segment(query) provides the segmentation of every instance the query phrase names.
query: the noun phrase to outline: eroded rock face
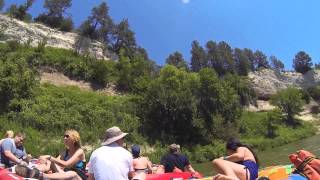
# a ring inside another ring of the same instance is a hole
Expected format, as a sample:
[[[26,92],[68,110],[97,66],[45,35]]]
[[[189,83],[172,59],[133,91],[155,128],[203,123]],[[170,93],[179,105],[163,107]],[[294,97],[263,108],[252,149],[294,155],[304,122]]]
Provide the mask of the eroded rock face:
[[[37,44],[45,39],[47,42],[47,46],[68,49],[74,49],[76,40],[78,36],[76,33],[64,32],[54,29],[48,27],[44,25],[37,23],[26,23],[9,17],[5,15],[0,14],[0,27],[5,29],[4,31],[5,37],[2,39],[0,41],[16,40],[22,43],[26,43],[31,40],[30,46],[37,46]],[[104,51],[104,47],[102,43],[95,41],[90,40],[90,44],[88,48],[88,53],[92,56],[99,59],[104,59],[108,60],[109,58],[104,54],[112,54]],[[78,52],[82,52],[81,50]]]
[[[265,69],[258,71],[249,73],[249,75],[248,76],[258,97],[261,99],[268,99],[279,90],[284,89],[290,86],[294,86],[298,88],[305,88],[320,85],[320,70],[314,70],[310,71],[303,75],[303,74],[295,72],[284,72],[278,73],[270,69]]]

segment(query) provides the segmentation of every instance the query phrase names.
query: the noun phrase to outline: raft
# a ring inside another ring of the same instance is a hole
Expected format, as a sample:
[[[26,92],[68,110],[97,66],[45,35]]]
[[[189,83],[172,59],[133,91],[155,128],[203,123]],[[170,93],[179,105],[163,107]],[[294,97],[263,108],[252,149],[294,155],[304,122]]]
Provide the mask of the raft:
[[[155,174],[147,174],[146,176],[146,180],[175,180],[173,179],[181,180],[190,179],[192,178],[192,174],[188,172],[174,172],[176,173],[171,173]]]
[[[305,177],[299,174],[292,174],[295,169],[294,165],[290,164],[291,165],[275,166],[271,166],[263,169],[259,171],[258,177],[260,178],[262,177],[266,177],[270,179],[271,180],[307,180]]]
[[[13,173],[6,169],[1,169],[0,167],[0,180],[23,180],[25,179]]]

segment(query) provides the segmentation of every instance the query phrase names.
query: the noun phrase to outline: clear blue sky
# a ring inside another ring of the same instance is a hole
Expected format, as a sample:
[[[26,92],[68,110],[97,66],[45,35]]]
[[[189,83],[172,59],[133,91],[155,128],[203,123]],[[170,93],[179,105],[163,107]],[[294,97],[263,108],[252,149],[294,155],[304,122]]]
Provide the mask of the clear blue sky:
[[[225,41],[233,47],[246,48],[263,51],[267,56],[274,55],[284,62],[286,69],[292,69],[292,60],[297,51],[304,50],[312,57],[313,62],[319,63],[320,57],[320,16],[319,14],[320,0],[309,0],[305,1],[301,0],[107,0],[107,3],[110,8],[110,14],[117,23],[124,18],[128,18],[132,30],[136,33],[136,37],[138,44],[146,49],[151,59],[155,60],[160,65],[164,64],[168,55],[175,51],[180,51],[186,60],[190,60],[191,41],[198,40],[203,46],[208,40],[221,41]],[[68,11],[72,14],[75,24],[78,26],[90,13],[92,7],[100,4],[103,0],[73,0],[73,7]],[[35,16],[43,10],[42,5],[45,0],[37,0],[30,12]],[[5,0],[7,4],[25,2],[21,0]]]

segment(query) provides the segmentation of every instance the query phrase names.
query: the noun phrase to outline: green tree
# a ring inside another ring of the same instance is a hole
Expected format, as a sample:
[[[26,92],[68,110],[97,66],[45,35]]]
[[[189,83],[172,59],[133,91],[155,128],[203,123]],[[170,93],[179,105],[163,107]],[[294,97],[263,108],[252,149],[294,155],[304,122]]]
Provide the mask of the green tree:
[[[184,70],[175,67],[170,65],[167,65],[161,69],[159,77],[152,81],[150,83],[146,92],[142,94],[142,100],[140,103],[140,111],[143,121],[142,123],[144,131],[150,139],[159,139],[167,143],[178,142],[176,143],[189,144],[196,143],[199,131],[195,126],[193,117],[196,111],[196,102],[194,94],[199,84],[199,80],[197,74],[193,73],[188,73]]]
[[[298,89],[293,87],[289,87],[289,88],[282,90],[279,91],[276,95],[272,96],[271,101],[271,103],[279,108],[286,116],[286,121],[288,125],[294,126],[298,123],[294,116],[295,115],[302,111],[302,107],[304,103],[301,91]]]
[[[28,64],[26,62],[23,58],[17,55],[13,54],[5,57],[0,57],[0,106],[1,112],[8,110],[11,102],[15,100],[23,99],[27,99],[33,97],[35,88],[38,86],[38,81],[36,77],[36,73],[32,70],[28,68]],[[18,106],[13,109],[15,111],[19,111]]]
[[[8,10],[7,12],[9,16],[23,21],[30,21],[32,18],[31,14],[27,13],[27,12],[32,5],[34,1],[35,0],[27,0],[26,3],[22,4],[23,5],[18,6],[15,4],[11,5]]]
[[[105,43],[109,43],[111,36],[113,27],[114,29],[114,24],[109,14],[109,7],[108,7],[106,2],[102,2],[99,6],[93,8],[91,13],[91,17],[90,15],[87,20],[82,23],[79,28],[80,35],[91,38],[91,39],[95,39]]]
[[[280,124],[282,119],[283,119],[280,109],[277,108],[273,110],[268,112],[266,118],[267,124],[267,128],[266,137],[271,138],[275,138],[277,135],[276,130],[278,129],[278,125]]]
[[[275,70],[276,71],[280,72],[284,70],[284,65],[278,58],[274,56],[270,56],[270,59],[269,57],[271,64],[271,68]]]
[[[223,78],[227,84],[235,90],[239,97],[239,101],[242,106],[247,106],[250,104],[256,104],[256,100],[257,98],[254,90],[250,82],[247,77],[235,75],[233,74],[228,74],[223,77]]]
[[[73,0],[45,0],[44,4],[44,8],[48,10],[48,15],[50,16],[57,17],[61,17],[65,13],[66,9],[70,8],[72,4],[71,1]]]
[[[206,53],[203,47],[202,48],[198,41],[197,42],[196,40],[192,42],[192,46],[191,53],[192,57],[191,58],[191,69],[193,72],[197,72],[201,70],[203,68],[208,66],[207,57]]]
[[[255,60],[255,69],[257,70],[263,68],[268,68],[270,67],[268,62],[267,57],[262,51],[257,50],[257,52],[256,50],[254,54]]]
[[[65,18],[66,10],[71,7],[72,3],[70,2],[73,0],[45,0],[43,8],[47,9],[47,12],[43,13],[41,13],[38,17],[33,20],[40,22],[41,22],[53,28],[59,28],[60,30],[67,31],[71,31],[73,28],[73,22],[71,17],[69,17]]]
[[[223,41],[218,43],[218,49],[219,55],[218,57],[222,59],[219,61],[223,62],[223,68],[224,68],[226,73],[235,73],[235,62],[233,58],[232,51],[231,47],[225,42]]]
[[[244,48],[243,51],[245,55],[248,59],[249,61],[250,71],[254,71],[256,70],[255,67],[255,56],[252,50],[247,48]]]
[[[217,42],[212,41],[208,41],[206,45],[207,56],[208,62],[208,67],[214,68],[218,75],[222,75],[225,74],[224,61],[220,57],[218,47],[216,43]]]
[[[1,11],[5,4],[4,5],[4,0],[0,0],[0,11]]]
[[[130,57],[131,59],[135,53],[137,46],[134,32],[129,28],[129,24],[128,19],[123,19],[119,24],[115,26],[113,33],[113,39],[111,47],[113,51],[119,54],[121,49],[123,49],[125,53],[125,55]]]
[[[303,51],[299,51],[295,56],[295,58],[293,60],[293,66],[297,73],[298,72],[299,72],[303,74],[309,71],[310,69],[311,71],[312,64],[312,60],[310,56],[305,52]]]
[[[188,69],[187,64],[184,59],[182,54],[179,52],[177,51],[172,54],[170,54],[166,60],[166,63],[174,66],[178,68],[183,68]]]
[[[200,86],[197,95],[198,104],[197,117],[196,125],[201,129],[201,133],[204,138],[201,138],[207,143],[214,137],[226,139],[237,134],[239,129],[239,120],[241,113],[241,107],[239,103],[239,98],[234,89],[225,81],[220,80],[214,70],[209,68],[204,68],[199,72],[200,82]]]
[[[135,92],[139,91],[140,88],[144,88],[139,83],[140,80],[143,81],[149,78],[151,78],[153,72],[152,61],[151,61],[144,59],[144,58],[143,54],[136,54],[134,57],[130,58],[129,57],[125,55],[125,51],[121,49],[120,53],[119,60],[115,67],[117,71],[117,87],[119,90],[126,91],[131,91]],[[139,86],[141,87],[136,87]]]
[[[233,56],[236,66],[237,71],[239,75],[243,76],[247,76],[250,70],[250,63],[249,59],[246,55],[241,49],[237,48],[235,48],[233,52]]]

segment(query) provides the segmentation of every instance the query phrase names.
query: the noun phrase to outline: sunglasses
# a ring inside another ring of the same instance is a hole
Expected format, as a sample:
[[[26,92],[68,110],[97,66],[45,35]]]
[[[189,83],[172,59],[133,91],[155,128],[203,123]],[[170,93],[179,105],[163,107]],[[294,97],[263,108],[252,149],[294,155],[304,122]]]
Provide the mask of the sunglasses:
[[[64,135],[64,138],[69,138],[71,136],[68,135]]]

